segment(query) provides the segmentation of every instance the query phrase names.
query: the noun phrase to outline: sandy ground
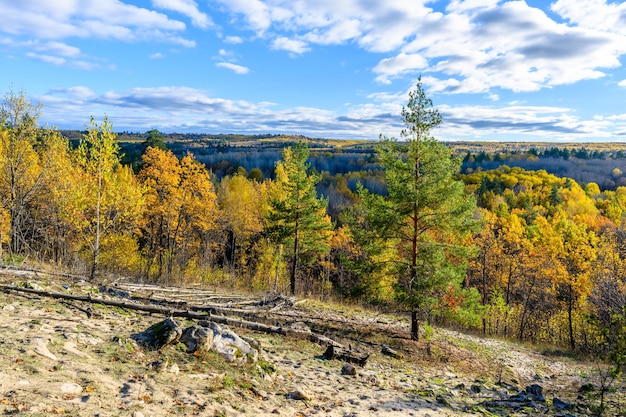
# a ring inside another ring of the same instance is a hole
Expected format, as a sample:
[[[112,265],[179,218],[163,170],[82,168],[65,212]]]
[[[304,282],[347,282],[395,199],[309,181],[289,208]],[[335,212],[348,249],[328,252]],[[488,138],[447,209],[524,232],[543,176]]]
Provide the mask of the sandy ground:
[[[251,364],[232,365],[215,353],[188,354],[180,345],[166,347],[158,351],[148,351],[138,347],[130,337],[164,318],[117,308],[61,301],[32,295],[0,292],[0,413],[29,416],[59,415],[86,416],[296,416],[406,416],[543,415],[535,408],[491,414],[485,403],[495,398],[503,399],[515,393],[515,388],[532,383],[540,383],[548,400],[555,396],[565,401],[575,401],[579,386],[593,380],[594,365],[579,364],[564,358],[552,358],[500,341],[492,341],[438,329],[431,358],[426,356],[424,344],[390,337],[389,342],[405,355],[401,360],[382,355],[375,345],[369,345],[371,356],[365,368],[357,367],[357,375],[342,375],[343,361],[322,359],[324,347],[306,341],[234,328],[240,335],[260,342],[259,362]],[[68,283],[26,274],[17,276],[12,273],[1,276],[2,284],[19,285],[29,282],[40,288],[84,294],[94,289],[86,283]],[[588,415],[581,407],[560,414],[550,411],[555,415]],[[183,327],[193,322],[176,319]]]

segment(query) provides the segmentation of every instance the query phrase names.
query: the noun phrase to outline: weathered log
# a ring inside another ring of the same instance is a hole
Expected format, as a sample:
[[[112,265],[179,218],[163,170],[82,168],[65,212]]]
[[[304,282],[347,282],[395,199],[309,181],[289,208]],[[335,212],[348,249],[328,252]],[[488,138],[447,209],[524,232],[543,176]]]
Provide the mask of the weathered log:
[[[402,354],[398,352],[390,347],[386,345],[382,345],[381,352],[384,355],[389,356],[396,359],[402,359]]]
[[[363,354],[364,353],[359,353],[339,347],[331,345],[329,345],[326,350],[323,354],[323,358],[328,360],[335,359],[342,360],[346,362],[356,364],[362,367],[365,366],[367,361],[369,357],[369,353]]]

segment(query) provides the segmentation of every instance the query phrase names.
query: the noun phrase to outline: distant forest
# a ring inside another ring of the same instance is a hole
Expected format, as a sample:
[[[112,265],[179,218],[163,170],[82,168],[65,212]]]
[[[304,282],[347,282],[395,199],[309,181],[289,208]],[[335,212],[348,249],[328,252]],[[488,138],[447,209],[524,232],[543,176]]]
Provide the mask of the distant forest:
[[[231,175],[241,168],[249,172],[256,168],[261,171],[264,178],[273,178],[276,162],[281,159],[282,149],[305,141],[311,152],[309,162],[314,170],[331,177],[355,173],[360,175],[348,175],[347,186],[355,192],[357,182],[361,181],[369,189],[379,191],[381,186],[377,181],[379,166],[376,162],[375,148],[377,141],[362,141],[308,138],[304,136],[214,134],[163,134],[163,138],[168,148],[180,158],[190,151],[198,161],[206,165],[218,179]],[[617,186],[626,186],[626,143],[599,144],[589,143],[580,144],[524,143],[519,142],[497,143],[448,142],[454,153],[463,158],[462,173],[467,174],[495,169],[503,165],[531,170],[543,170],[556,176],[570,178],[581,184],[595,183],[603,190],[614,190]],[[146,133],[120,132],[118,136],[125,163],[137,165],[145,148]],[[78,143],[85,132],[77,131],[61,131],[72,143]]]

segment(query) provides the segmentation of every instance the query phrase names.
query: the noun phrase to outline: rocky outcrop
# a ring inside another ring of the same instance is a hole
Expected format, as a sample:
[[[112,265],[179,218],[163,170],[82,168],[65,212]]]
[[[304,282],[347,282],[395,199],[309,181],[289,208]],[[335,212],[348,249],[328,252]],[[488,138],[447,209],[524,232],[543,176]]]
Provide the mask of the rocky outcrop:
[[[258,357],[258,351],[234,332],[224,326],[212,322],[202,321],[183,330],[177,324],[171,317],[149,327],[145,331],[132,335],[132,339],[136,341],[142,347],[153,350],[157,350],[167,345],[178,343],[184,343],[188,353],[207,351],[216,351],[230,362],[255,362]]]

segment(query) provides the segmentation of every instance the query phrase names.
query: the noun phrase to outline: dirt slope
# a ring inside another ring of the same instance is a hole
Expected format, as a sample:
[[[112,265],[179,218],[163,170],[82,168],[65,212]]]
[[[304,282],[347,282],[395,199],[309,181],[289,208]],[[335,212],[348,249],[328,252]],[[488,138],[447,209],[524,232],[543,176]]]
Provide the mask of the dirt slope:
[[[255,364],[231,365],[214,352],[187,354],[182,344],[168,346],[157,352],[139,348],[130,337],[164,318],[126,309],[11,292],[0,292],[0,413],[29,416],[59,414],[78,416],[246,416],[379,416],[556,415],[591,415],[589,397],[578,393],[583,384],[595,384],[596,366],[560,357],[548,357],[513,344],[437,329],[429,357],[424,342],[413,342],[405,338],[408,330],[403,319],[341,307],[325,310],[323,306],[310,302],[301,303],[294,308],[276,309],[265,316],[266,321],[298,321],[354,350],[371,353],[365,367],[357,366],[357,375],[342,375],[343,361],[322,359],[324,347],[306,340],[234,328],[237,333],[259,344],[260,360]],[[0,284],[32,287],[80,295],[115,298],[84,281],[28,271],[3,270],[0,274]],[[218,299],[215,292],[121,284],[124,293],[156,298]],[[610,396],[613,416],[626,406],[622,386]],[[390,345],[404,356],[401,360],[381,354],[381,344]],[[192,324],[191,320],[176,318],[182,327]],[[539,393],[525,387],[534,385],[543,390]]]

